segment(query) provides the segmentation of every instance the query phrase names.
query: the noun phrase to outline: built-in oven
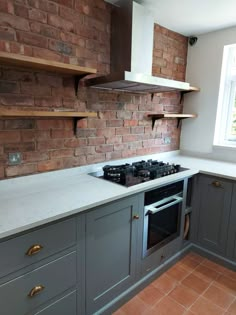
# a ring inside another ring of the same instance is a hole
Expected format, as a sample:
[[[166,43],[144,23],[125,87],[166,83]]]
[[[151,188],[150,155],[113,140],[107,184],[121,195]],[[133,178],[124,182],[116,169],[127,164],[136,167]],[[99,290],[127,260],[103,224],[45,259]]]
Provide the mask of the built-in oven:
[[[145,193],[144,210],[144,227],[143,250],[143,258],[149,255],[180,235],[181,215],[182,211],[183,193],[183,188],[184,182],[180,181],[175,183],[149,191]]]

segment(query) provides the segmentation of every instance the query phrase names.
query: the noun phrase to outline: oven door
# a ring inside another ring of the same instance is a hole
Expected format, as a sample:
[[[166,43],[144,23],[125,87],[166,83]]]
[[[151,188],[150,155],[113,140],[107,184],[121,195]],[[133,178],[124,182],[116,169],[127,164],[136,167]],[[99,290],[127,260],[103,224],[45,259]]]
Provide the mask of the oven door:
[[[143,256],[146,257],[180,235],[180,226],[182,206],[182,202],[183,198],[179,194],[162,199],[155,203],[145,206],[144,209],[145,214],[144,217],[144,231]]]

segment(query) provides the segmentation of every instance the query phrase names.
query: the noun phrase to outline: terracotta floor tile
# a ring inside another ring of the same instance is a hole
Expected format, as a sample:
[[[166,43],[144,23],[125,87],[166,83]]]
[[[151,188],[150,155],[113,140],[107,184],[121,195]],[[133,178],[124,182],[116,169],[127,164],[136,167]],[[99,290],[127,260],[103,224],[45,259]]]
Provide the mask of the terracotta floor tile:
[[[169,270],[165,273],[169,276],[173,278],[178,281],[181,281],[182,280],[189,275],[190,271],[188,271],[180,266],[177,266],[175,265],[169,269]]]
[[[195,268],[201,263],[197,261],[188,257],[189,256],[185,256],[180,262],[180,266],[186,269],[191,271],[195,269]]]
[[[186,310],[185,308],[176,302],[168,296],[165,296],[153,309],[154,313],[152,314],[161,315],[183,315]]]
[[[226,269],[224,273],[223,274],[223,275],[228,277],[231,278],[231,279],[236,281],[236,272],[228,269]]]
[[[223,274],[226,272],[227,274],[228,269],[219,264],[216,263],[210,260],[206,259],[201,263],[211,269],[213,269],[213,270]]]
[[[194,313],[189,310],[188,310],[183,314],[186,315],[194,315]]]
[[[198,293],[198,294],[202,294],[205,289],[209,286],[209,282],[204,281],[206,280],[201,279],[193,274],[190,274],[189,276],[182,281],[182,285],[183,284],[188,287],[192,289]]]
[[[204,261],[205,258],[201,256],[194,252],[191,252],[186,256],[200,263]]]
[[[223,276],[225,275],[220,275],[213,283],[216,285],[214,286],[220,287],[227,291],[235,296],[236,296],[236,281],[227,277]]]
[[[196,292],[187,287],[183,285],[178,285],[176,288],[169,293],[169,296],[177,302],[182,305],[186,308],[189,308],[196,300],[199,296]]]
[[[211,282],[216,279],[219,275],[219,273],[214,270],[207,267],[203,265],[199,265],[193,272],[193,274],[204,280],[208,282]]]
[[[165,274],[164,274],[158,278],[154,281],[153,280],[152,285],[156,287],[158,289],[165,294],[169,293],[171,290],[177,286],[178,282],[174,279],[170,277]]]
[[[235,297],[222,289],[215,286],[216,285],[211,285],[204,294],[203,296],[208,299],[215,304],[221,307],[226,310],[228,310],[227,309],[233,301]]]
[[[212,303],[208,300],[202,297],[200,297],[193,305],[190,309],[194,314],[199,315],[223,315],[225,311],[219,307]]]
[[[164,295],[164,293],[163,293],[157,289],[154,285],[151,284],[139,293],[138,296],[145,304],[152,306],[158,302]]]
[[[143,301],[136,296],[133,298],[128,302],[124,305],[122,306],[121,311],[123,311],[125,315],[143,315],[145,311],[149,308]]]
[[[236,314],[236,299],[231,305],[228,310],[228,313],[234,315]]]

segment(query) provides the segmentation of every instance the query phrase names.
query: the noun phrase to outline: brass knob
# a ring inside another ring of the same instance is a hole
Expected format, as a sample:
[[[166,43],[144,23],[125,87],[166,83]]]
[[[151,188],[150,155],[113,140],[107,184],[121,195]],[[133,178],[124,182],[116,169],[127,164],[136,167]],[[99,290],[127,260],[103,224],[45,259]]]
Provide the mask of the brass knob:
[[[32,245],[27,251],[26,254],[27,256],[31,256],[38,253],[39,252],[43,249],[43,246],[39,244],[34,244],[36,245]]]
[[[212,182],[212,185],[217,188],[221,188],[222,186],[220,182],[219,181],[216,181]]]
[[[135,214],[133,217],[133,219],[139,220],[137,219],[139,219],[139,215]]]
[[[43,291],[45,287],[41,285],[37,285],[39,286],[34,286],[36,287],[32,288],[28,295],[29,297],[33,297]]]

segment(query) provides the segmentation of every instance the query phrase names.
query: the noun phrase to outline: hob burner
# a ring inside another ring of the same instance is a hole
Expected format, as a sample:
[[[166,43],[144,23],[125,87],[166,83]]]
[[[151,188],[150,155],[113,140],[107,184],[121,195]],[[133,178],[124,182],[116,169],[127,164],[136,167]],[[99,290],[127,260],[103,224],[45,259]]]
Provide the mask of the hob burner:
[[[103,167],[103,178],[110,181],[129,187],[134,185],[154,179],[170,175],[181,171],[181,168],[179,164],[173,164],[165,163],[161,161],[153,160],[142,161],[144,160],[136,162],[131,164],[115,165],[107,165]]]

